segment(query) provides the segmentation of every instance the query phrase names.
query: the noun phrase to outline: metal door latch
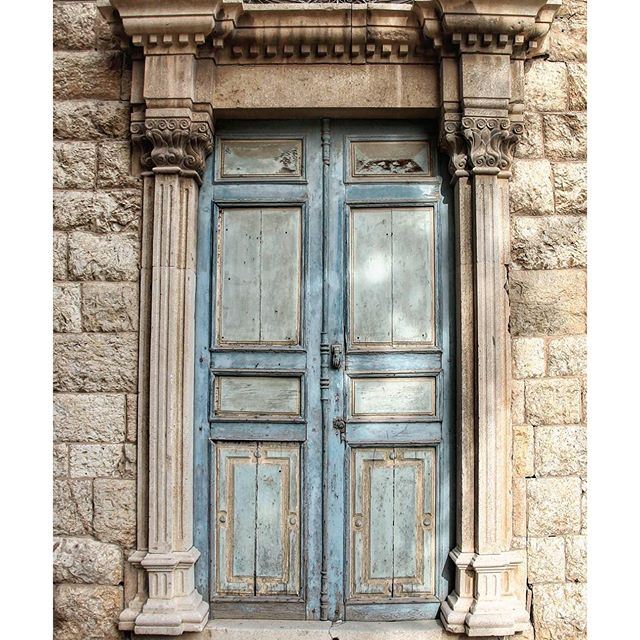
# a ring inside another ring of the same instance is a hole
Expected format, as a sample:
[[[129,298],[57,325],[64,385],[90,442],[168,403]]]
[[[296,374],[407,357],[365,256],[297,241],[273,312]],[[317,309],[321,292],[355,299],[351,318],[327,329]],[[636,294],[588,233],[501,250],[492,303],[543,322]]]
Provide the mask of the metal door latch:
[[[346,423],[345,418],[339,417],[333,418],[333,428],[339,432],[341,441],[345,441]]]
[[[342,347],[339,343],[334,343],[331,347],[331,366],[335,369],[339,369],[342,365]]]

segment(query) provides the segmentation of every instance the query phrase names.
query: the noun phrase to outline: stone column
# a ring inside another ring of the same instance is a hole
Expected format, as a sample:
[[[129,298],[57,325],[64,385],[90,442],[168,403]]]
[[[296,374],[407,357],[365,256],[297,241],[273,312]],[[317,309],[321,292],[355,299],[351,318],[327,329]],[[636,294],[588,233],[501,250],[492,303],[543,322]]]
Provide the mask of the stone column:
[[[206,159],[213,149],[212,107],[207,101],[211,88],[213,62],[197,58],[197,50],[214,28],[220,0],[190,0],[186,2],[156,2],[152,0],[110,0],[125,33],[141,53],[133,62],[131,138],[144,179],[140,316],[138,445],[138,547],[128,560],[137,572],[137,592],[120,616],[119,629],[156,636],[202,631],[208,619],[209,606],[195,587],[195,564],[200,555],[193,542],[193,406],[196,240],[199,189]],[[111,18],[110,7],[103,2],[102,10]]]
[[[511,369],[508,284],[510,255],[509,184],[513,155],[518,138],[523,132],[523,61],[526,55],[540,52],[559,2],[530,0],[517,4],[495,3],[491,17],[478,12],[471,3],[464,4],[453,0],[418,0],[425,32],[440,52],[442,104],[441,109],[441,145],[449,155],[456,207],[458,322],[458,498],[457,545],[451,554],[455,575],[455,588],[441,608],[441,618],[447,631],[475,636],[507,636],[526,629],[530,623],[526,609],[525,574],[522,555],[512,549],[511,458]]]
[[[200,554],[193,544],[193,460],[192,456],[196,233],[198,193],[205,157],[211,152],[213,132],[210,115],[181,108],[156,108],[146,110],[144,121],[132,123],[132,137],[143,149],[142,158],[148,169],[146,197],[153,200],[145,206],[145,213],[153,218],[144,225],[147,236],[143,240],[150,263],[142,279],[150,282],[142,305],[148,314],[149,341],[140,358],[148,357],[148,362],[141,362],[141,386],[146,385],[144,400],[148,403],[148,541],[146,553],[135,552],[133,560],[146,571],[148,582],[148,596],[139,611],[126,610],[121,617],[121,628],[132,628],[136,633],[177,635],[185,631],[201,631],[208,618],[208,606],[194,587],[194,566]]]

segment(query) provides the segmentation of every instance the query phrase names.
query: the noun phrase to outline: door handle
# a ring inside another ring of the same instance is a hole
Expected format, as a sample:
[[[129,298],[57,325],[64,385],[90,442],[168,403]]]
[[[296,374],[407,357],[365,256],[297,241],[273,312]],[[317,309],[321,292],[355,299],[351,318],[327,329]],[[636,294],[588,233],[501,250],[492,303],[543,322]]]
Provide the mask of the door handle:
[[[335,343],[331,345],[331,364],[332,368],[336,369],[340,369],[342,365],[342,347],[339,343]]]

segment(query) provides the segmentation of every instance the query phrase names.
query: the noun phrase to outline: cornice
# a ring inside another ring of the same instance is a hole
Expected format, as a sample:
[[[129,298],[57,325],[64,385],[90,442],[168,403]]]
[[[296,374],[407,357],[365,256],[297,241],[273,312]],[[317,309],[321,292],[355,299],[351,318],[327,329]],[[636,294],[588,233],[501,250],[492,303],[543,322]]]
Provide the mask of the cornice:
[[[541,55],[546,51],[548,33],[554,17],[563,0],[415,0],[414,9],[420,20],[425,36],[433,42],[436,49],[444,53],[460,52],[465,53],[477,52],[482,53],[505,53],[519,57],[532,57]]]
[[[193,53],[201,46],[220,64],[311,62],[426,62],[436,53],[480,52],[527,56],[540,55],[544,50],[549,27],[562,0],[415,0],[414,4],[376,3],[361,4],[343,3],[281,3],[251,4],[231,0],[98,0],[101,12],[112,22],[121,21],[123,31],[133,45],[143,47],[145,55]]]
[[[213,31],[216,23],[216,17],[222,5],[222,0],[98,0],[98,7],[104,17],[110,22],[117,21],[119,15],[124,32],[135,46],[142,46],[146,55],[184,53],[194,53],[197,49]]]

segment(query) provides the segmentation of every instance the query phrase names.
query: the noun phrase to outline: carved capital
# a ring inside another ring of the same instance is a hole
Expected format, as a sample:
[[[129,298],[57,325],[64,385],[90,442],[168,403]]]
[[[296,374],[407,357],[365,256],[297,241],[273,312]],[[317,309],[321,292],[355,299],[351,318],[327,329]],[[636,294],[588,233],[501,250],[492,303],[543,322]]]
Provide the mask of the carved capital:
[[[467,143],[469,167],[474,174],[499,174],[503,177],[510,177],[513,158],[517,143],[525,128],[521,122],[514,123],[508,118],[463,117],[461,121],[461,132]]]
[[[150,171],[155,168],[170,172],[195,172],[201,177],[203,173],[206,159],[213,149],[213,131],[208,118],[196,118],[197,114],[193,116],[148,117],[143,120],[132,118],[131,129],[132,142],[140,149],[140,161],[143,168]]]
[[[468,176],[467,164],[468,162],[467,147],[467,143],[462,133],[460,119],[444,121],[441,126],[440,137],[440,146],[449,155],[449,170],[454,181],[459,178]]]

